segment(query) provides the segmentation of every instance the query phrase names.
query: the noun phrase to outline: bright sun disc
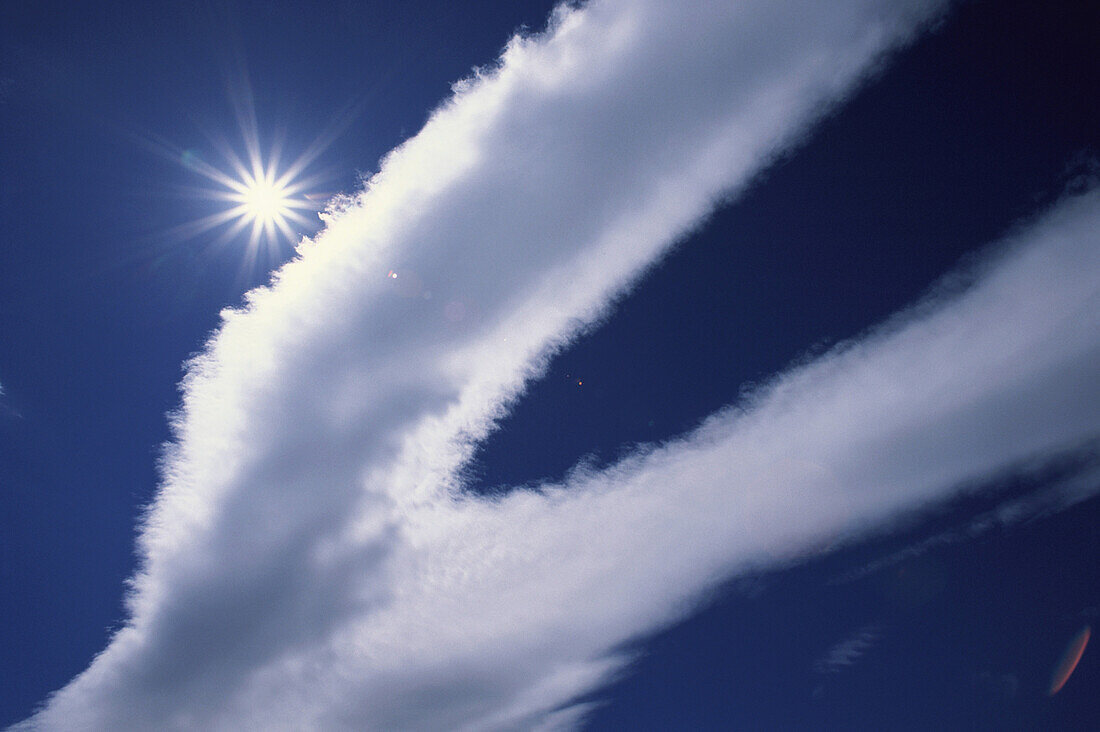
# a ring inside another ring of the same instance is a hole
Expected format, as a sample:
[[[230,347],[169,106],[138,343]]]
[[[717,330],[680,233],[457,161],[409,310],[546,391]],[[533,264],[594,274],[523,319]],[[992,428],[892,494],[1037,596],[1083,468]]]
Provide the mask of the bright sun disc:
[[[315,208],[312,202],[301,196],[302,182],[293,180],[295,168],[277,175],[273,164],[265,170],[257,161],[250,172],[245,170],[243,165],[236,165],[240,177],[235,179],[222,175],[216,179],[231,190],[220,196],[236,205],[216,218],[221,221],[236,219],[236,223],[229,231],[233,234],[251,225],[250,248],[255,248],[263,237],[272,242],[280,232],[289,241],[296,235],[291,225],[305,226],[309,223],[299,212]]]
[[[229,170],[222,170],[202,160],[197,154],[185,151],[180,159],[186,167],[216,183],[219,188],[208,191],[200,191],[200,195],[229,204],[223,209],[180,228],[191,236],[228,224],[219,238],[219,243],[228,243],[248,229],[246,248],[250,259],[262,249],[272,253],[279,252],[281,242],[293,242],[306,232],[316,227],[317,220],[304,214],[321,211],[323,198],[319,193],[305,193],[320,180],[315,176],[302,176],[304,169],[326,146],[322,141],[314,144],[287,166],[279,168],[277,151],[264,163],[253,126],[241,124],[248,154],[243,160],[226,143],[217,145],[229,166]]]
[[[254,221],[258,221],[265,224],[274,223],[288,214],[292,203],[285,189],[266,179],[258,179],[250,183],[240,197],[244,215]]]

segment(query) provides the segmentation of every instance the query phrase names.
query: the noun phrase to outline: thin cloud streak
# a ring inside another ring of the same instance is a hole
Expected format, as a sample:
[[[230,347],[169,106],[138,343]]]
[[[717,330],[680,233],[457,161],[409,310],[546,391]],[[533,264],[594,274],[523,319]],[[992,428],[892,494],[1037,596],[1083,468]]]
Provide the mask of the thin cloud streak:
[[[1001,501],[996,507],[972,517],[964,524],[927,537],[886,555],[849,570],[831,580],[829,584],[837,585],[857,581],[886,569],[949,545],[972,540],[994,530],[1009,530],[1019,523],[1039,520],[1063,511],[1095,496],[1100,490],[1100,452],[1094,444],[1073,457],[1083,458],[1083,464],[1073,465],[1068,475],[1054,477],[1040,473],[1037,477],[1045,482],[1043,486],[1020,497]],[[1057,455],[1053,461],[1045,461],[1040,467],[1057,466]],[[1020,471],[1019,477],[1030,477],[1026,469]]]
[[[969,290],[934,298],[869,335],[789,373],[684,438],[640,452],[601,472],[578,470],[565,482],[485,500],[463,494],[461,470],[477,444],[547,361],[674,243],[852,90],[886,53],[935,16],[939,4],[861,1],[778,9],[772,2],[695,5],[609,1],[557,12],[547,36],[513,39],[498,66],[464,82],[417,136],[391,154],[358,200],[328,215],[327,228],[239,310],[225,312],[222,327],[190,365],[159,492],[138,540],[144,567],[132,582],[131,619],[89,668],[55,696],[29,724],[48,729],[207,728],[496,728],[576,724],[585,710],[568,702],[611,678],[627,659],[609,650],[681,616],[714,583],[740,570],[786,562],[824,538],[863,530],[951,493],[960,483],[1087,439],[1098,430],[1097,260],[1100,207],[1095,193],[1067,203],[987,265]]]
[[[833,645],[823,657],[814,662],[813,669],[817,674],[836,674],[853,665],[878,641],[881,635],[879,630],[874,626],[867,626]]]

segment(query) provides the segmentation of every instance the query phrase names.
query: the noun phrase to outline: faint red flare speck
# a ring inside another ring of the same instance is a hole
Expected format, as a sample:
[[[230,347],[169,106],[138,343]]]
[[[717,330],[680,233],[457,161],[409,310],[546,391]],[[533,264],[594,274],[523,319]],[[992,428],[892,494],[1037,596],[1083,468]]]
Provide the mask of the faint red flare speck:
[[[1051,683],[1048,693],[1051,697],[1061,690],[1075,670],[1082,656],[1091,634],[1091,627],[1087,625],[1075,635],[1067,646],[1052,676]]]

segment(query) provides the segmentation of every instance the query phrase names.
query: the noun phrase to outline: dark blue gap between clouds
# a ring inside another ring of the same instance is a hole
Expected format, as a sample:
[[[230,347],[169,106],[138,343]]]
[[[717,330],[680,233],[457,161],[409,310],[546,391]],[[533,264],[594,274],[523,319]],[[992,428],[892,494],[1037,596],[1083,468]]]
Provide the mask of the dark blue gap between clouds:
[[[862,331],[920,296],[940,275],[1096,176],[1100,112],[1094,91],[1100,84],[1093,39],[1100,8],[1084,4],[970,3],[896,62],[754,188],[675,252],[620,304],[612,318],[561,355],[478,452],[473,490],[492,492],[502,486],[559,478],[580,458],[607,465],[633,442],[658,441],[690,429],[720,402],[734,402],[740,390],[801,357]],[[978,515],[1001,501],[1042,490],[1043,478],[994,482],[897,536],[871,541],[779,574],[733,582],[694,617],[635,645],[640,657],[623,679],[583,700],[598,703],[586,726],[596,729],[1079,729],[1100,718],[1095,653],[1083,659],[1070,685],[1053,700],[1045,695],[1050,674],[1067,641],[1100,607],[1094,557],[1100,556],[1100,498],[1061,514],[943,546],[836,586],[830,580]],[[813,674],[813,664],[830,646],[871,623],[883,626],[882,637],[835,679]]]
[[[1100,64],[1095,63],[1094,30],[1100,26],[1100,13],[1085,2],[1052,8],[1037,3],[977,2],[961,5],[941,28],[895,58],[883,76],[849,102],[737,201],[716,213],[703,230],[684,242],[619,303],[610,318],[555,358],[544,377],[532,384],[475,454],[469,489],[495,493],[504,487],[558,480],[580,460],[605,467],[637,443],[658,442],[691,429],[721,404],[735,403],[742,389],[767,379],[793,362],[858,334],[919,298],[940,276],[1052,204],[1100,154]]]
[[[477,452],[469,489],[490,494],[508,486],[559,479],[580,460],[607,466],[636,443],[660,441],[690,429],[720,404],[736,402],[739,392],[796,360],[863,331],[921,296],[939,277],[1097,175],[1100,68],[1095,62],[1094,29],[1100,27],[1097,8],[1084,3],[1049,5],[1018,3],[966,3],[939,29],[908,51],[748,192],[677,249],[617,306],[612,316],[557,357]],[[759,581],[760,597],[746,597],[744,582],[735,582],[696,616],[637,645],[642,657],[619,682],[594,693],[590,729],[931,729],[1073,729],[1099,718],[1096,659],[1084,659],[1074,683],[1054,700],[1044,696],[1051,670],[1067,641],[1100,605],[1095,569],[1100,499],[1057,516],[942,547],[840,586],[827,584],[832,578],[978,514],[982,504],[975,499],[953,502],[941,518]],[[836,679],[814,675],[812,665],[831,645],[871,622],[885,625],[881,639]],[[1039,482],[989,485],[991,503],[1043,487]]]

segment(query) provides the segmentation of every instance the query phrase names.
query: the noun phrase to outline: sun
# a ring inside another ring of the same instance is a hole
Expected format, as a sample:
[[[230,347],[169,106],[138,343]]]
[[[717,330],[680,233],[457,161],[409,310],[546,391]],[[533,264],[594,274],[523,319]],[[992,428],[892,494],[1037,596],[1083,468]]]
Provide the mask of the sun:
[[[251,223],[258,222],[265,227],[278,226],[281,230],[292,212],[296,203],[287,187],[274,179],[273,175],[267,173],[259,177],[249,176],[240,182],[242,190],[230,194],[230,200],[238,202],[238,209],[234,211]]]
[[[316,228],[327,197],[315,189],[324,177],[303,174],[306,167],[318,153],[316,149],[309,150],[285,167],[280,167],[277,150],[265,159],[261,154],[255,135],[246,137],[246,155],[243,159],[227,144],[218,144],[218,151],[224,159],[224,165],[220,167],[206,161],[196,150],[186,150],[178,155],[179,163],[210,181],[215,186],[192,189],[196,196],[223,204],[219,210],[182,225],[168,234],[184,239],[194,238],[214,229],[223,229],[213,244],[219,246],[234,243],[243,244],[248,261],[255,260],[260,253],[267,252],[273,262],[285,253],[284,243],[293,243],[303,235]]]
[[[284,157],[285,131],[275,131],[262,146],[250,86],[245,77],[230,80],[231,99],[241,135],[242,147],[217,134],[207,133],[210,148],[179,148],[166,141],[153,137],[139,139],[146,147],[207,180],[207,185],[181,188],[190,196],[213,201],[218,208],[169,230],[164,236],[183,241],[204,237],[207,247],[240,247],[246,264],[256,264],[263,254],[267,265],[278,265],[296,242],[313,233],[323,220],[323,212],[331,195],[318,188],[329,186],[336,176],[332,169],[325,171],[310,170],[358,113],[359,106],[353,107],[332,120],[326,128],[295,157]],[[207,233],[221,230],[214,237],[206,238]]]
[[[228,232],[231,236],[250,227],[249,246],[254,249],[263,239],[272,242],[280,236],[290,241],[295,238],[296,230],[308,225],[307,219],[301,215],[304,211],[317,209],[316,202],[303,195],[304,181],[299,178],[300,166],[295,165],[280,173],[273,159],[264,166],[258,155],[252,155],[251,166],[246,166],[238,160],[230,160],[236,176],[221,174],[214,179],[225,187],[219,197],[232,205],[217,217],[233,223]]]

